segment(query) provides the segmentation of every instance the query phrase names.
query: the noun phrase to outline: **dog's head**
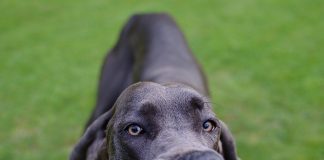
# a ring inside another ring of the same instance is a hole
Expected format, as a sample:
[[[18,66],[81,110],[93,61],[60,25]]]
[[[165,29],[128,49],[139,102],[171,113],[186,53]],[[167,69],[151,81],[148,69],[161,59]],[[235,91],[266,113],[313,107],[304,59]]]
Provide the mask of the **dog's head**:
[[[148,82],[141,82],[128,87],[120,96],[116,102],[112,110],[104,114],[91,124],[79,143],[72,152],[71,159],[89,159],[150,160],[154,159],[159,160],[213,160],[232,159],[236,159],[235,150],[232,138],[226,126],[219,120],[213,112],[208,99],[189,87],[171,84],[164,85]]]

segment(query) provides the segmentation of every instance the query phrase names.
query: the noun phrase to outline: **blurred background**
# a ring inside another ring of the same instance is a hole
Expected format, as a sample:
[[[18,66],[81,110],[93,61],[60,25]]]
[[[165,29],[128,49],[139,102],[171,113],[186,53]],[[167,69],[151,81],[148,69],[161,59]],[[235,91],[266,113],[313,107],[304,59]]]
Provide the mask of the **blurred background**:
[[[50,160],[67,159],[70,151],[81,135],[85,124],[94,106],[99,73],[105,54],[115,43],[122,26],[132,14],[140,12],[167,12],[173,16],[185,34],[191,48],[204,69],[208,78],[215,111],[230,127],[236,139],[240,157],[247,160],[258,159],[292,159],[297,160],[324,159],[324,31],[324,0],[318,0],[245,0],[223,1],[219,0],[173,1],[169,0],[157,2],[149,1],[65,0],[0,0],[0,159],[22,159],[27,160],[46,159]]]

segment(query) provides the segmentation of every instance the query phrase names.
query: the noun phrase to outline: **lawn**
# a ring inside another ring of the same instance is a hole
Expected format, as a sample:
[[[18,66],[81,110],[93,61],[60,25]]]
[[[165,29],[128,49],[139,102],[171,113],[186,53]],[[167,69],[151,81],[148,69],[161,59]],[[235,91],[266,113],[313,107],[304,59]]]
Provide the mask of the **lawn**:
[[[184,32],[192,50],[203,67],[208,77],[215,112],[230,126],[236,139],[240,158],[248,160],[270,159],[316,160],[324,159],[324,21],[324,0],[287,0],[195,1],[163,1],[159,2],[130,0],[126,1],[86,0],[31,0],[27,1],[9,0],[0,0],[0,159],[5,160],[13,159],[28,160],[45,159],[50,160],[67,159],[69,153],[81,134],[85,123],[95,103],[96,90],[100,67],[106,53],[114,44],[121,28],[130,15],[139,12],[168,12],[175,18]]]

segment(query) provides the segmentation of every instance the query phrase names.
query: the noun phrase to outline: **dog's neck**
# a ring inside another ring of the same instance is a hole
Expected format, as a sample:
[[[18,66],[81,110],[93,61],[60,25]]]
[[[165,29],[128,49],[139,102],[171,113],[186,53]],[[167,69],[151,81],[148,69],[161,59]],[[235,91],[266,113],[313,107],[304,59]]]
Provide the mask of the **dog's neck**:
[[[163,15],[153,16],[142,17],[138,20],[136,16],[132,18],[123,32],[125,39],[134,53],[133,54],[134,59],[133,78],[134,82],[141,81],[150,81],[158,83],[179,83],[187,85],[195,89],[204,95],[208,96],[208,92],[204,76],[200,69],[187,44],[181,31],[174,21],[167,16]]]

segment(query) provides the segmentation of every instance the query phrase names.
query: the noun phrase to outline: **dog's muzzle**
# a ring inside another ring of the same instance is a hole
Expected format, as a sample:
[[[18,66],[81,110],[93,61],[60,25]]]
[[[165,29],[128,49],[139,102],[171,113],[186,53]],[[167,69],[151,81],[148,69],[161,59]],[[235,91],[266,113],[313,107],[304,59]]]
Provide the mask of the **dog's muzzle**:
[[[223,157],[221,155],[214,152],[208,151],[195,151],[187,153],[186,154],[178,158],[177,160],[223,160]]]

